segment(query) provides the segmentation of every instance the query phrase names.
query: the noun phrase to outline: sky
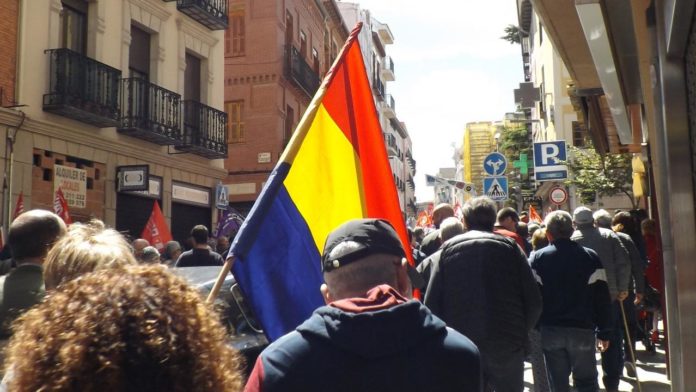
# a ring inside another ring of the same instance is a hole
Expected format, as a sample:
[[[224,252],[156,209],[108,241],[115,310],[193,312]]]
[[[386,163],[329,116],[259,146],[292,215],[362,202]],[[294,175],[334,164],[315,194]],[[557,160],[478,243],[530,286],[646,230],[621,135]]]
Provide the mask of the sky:
[[[386,46],[386,52],[394,59],[396,80],[387,84],[387,92],[394,96],[398,120],[405,122],[413,142],[413,154],[416,161],[416,197],[418,202],[433,200],[433,188],[425,186],[425,174],[436,174],[439,167],[454,167],[452,144],[461,146],[466,123],[478,121],[501,121],[506,112],[515,111],[513,91],[523,79],[522,62],[519,44],[513,45],[501,39],[508,24],[517,24],[516,0],[463,1],[459,0],[430,0],[426,2],[413,0],[355,0],[362,8],[370,10],[373,17],[388,25],[394,37],[394,44]]]

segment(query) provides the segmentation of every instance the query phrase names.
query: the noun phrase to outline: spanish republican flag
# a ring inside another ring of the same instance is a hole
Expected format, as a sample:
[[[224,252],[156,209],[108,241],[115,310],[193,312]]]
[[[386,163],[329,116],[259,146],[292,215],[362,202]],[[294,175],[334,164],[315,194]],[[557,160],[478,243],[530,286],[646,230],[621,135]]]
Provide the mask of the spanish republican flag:
[[[319,288],[323,282],[320,264],[320,257],[328,233],[344,222],[357,218],[382,218],[390,221],[399,234],[405,249],[410,249],[407,235],[370,86],[357,37],[362,25],[358,23],[300,121],[287,147],[235,239],[228,257],[234,257],[233,272],[269,339],[274,340],[293,329],[310,316],[315,309],[324,304]]]

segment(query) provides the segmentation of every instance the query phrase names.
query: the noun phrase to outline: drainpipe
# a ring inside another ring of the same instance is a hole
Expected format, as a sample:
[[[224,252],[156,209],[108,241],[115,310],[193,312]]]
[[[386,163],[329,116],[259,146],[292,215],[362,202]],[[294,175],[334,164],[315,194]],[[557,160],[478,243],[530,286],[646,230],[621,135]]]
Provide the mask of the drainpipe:
[[[5,232],[8,233],[10,221],[11,199],[13,184],[14,151],[14,145],[16,138],[18,132],[25,122],[26,116],[24,112],[20,111],[21,115],[21,119],[19,124],[15,126],[6,126],[6,140],[5,163],[5,171],[3,181],[3,194],[4,202],[2,208],[2,225]]]

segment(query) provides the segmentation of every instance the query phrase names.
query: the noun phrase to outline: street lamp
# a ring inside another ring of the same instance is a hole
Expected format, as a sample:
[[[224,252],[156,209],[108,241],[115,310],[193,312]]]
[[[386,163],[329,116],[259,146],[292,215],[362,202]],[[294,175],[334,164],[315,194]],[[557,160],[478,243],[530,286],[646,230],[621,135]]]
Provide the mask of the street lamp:
[[[499,142],[501,135],[501,133],[500,132],[496,132],[494,135],[494,137],[496,144],[496,152],[500,151],[499,150]]]

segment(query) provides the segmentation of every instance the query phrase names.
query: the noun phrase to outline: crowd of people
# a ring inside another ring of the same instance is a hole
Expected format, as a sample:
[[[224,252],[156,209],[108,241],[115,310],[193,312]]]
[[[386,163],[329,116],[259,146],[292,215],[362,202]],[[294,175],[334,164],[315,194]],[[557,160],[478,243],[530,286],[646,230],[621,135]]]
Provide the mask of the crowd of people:
[[[635,377],[635,341],[642,338],[647,350],[653,350],[657,335],[656,317],[639,325],[638,318],[650,318],[654,314],[640,310],[649,309],[661,313],[665,306],[646,296],[646,292],[659,293],[663,288],[662,266],[655,222],[638,211],[617,211],[613,216],[603,209],[594,212],[583,205],[573,212],[555,211],[548,214],[543,222],[529,222],[527,215],[508,207],[497,210],[495,203],[485,197],[471,199],[462,209],[464,228],[458,228],[452,205],[440,204],[433,211],[434,230],[427,234],[421,229],[411,230],[412,254],[428,283],[423,289],[425,305],[450,326],[472,339],[481,352],[484,384],[497,391],[522,391],[524,359],[531,360],[536,391],[568,391],[570,374],[577,391],[598,391],[595,346],[601,352],[602,380],[606,391],[617,391],[624,369],[628,377]]]
[[[523,391],[524,360],[532,362],[536,391],[569,391],[569,377],[578,391],[599,391],[595,352],[601,351],[604,388],[616,391],[625,366],[629,376],[636,371],[631,362],[637,336],[655,337],[638,324],[637,308],[647,301],[650,289],[662,290],[659,242],[654,222],[627,212],[592,211],[585,207],[548,213],[543,223],[531,222],[512,208],[499,209],[487,196],[469,199],[458,219],[451,205],[441,204],[433,210],[434,229],[412,229],[410,249],[405,249],[391,223],[380,219],[352,219],[331,231],[320,254],[324,284],[318,288],[327,303],[296,329],[268,346],[253,364],[247,364],[226,341],[226,331],[215,312],[192,287],[170,269],[222,264],[230,244],[227,238],[211,243],[206,226],[192,228],[190,249],[185,252],[177,241],[168,242],[161,253],[141,238],[131,241],[99,221],[66,225],[56,214],[41,210],[26,211],[11,223],[8,237],[12,260],[0,282],[0,334],[8,340],[1,391],[61,390],[66,391],[259,391],[292,390],[323,391],[394,390]],[[245,366],[254,367],[247,381],[242,374]],[[411,298],[415,288],[423,294],[421,300]],[[407,251],[415,262],[415,271],[408,261]]]

